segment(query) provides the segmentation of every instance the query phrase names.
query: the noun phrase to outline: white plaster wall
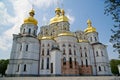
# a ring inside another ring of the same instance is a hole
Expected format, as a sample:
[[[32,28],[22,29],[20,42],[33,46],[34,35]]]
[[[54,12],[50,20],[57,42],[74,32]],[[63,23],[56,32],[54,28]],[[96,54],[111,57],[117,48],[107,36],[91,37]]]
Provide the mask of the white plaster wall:
[[[57,50],[53,50],[52,52],[51,50],[51,63],[53,63],[53,74],[58,75],[62,74],[61,73],[61,52]]]
[[[99,42],[99,40],[98,33],[96,32],[92,32],[94,33],[88,33],[87,36],[90,43],[90,44]],[[92,42],[90,38],[92,37]],[[95,39],[96,36],[97,42]]]
[[[31,30],[31,31],[30,35],[34,36],[34,31],[35,29],[35,34],[36,36],[38,27],[36,25],[32,24],[23,24],[21,27],[20,33],[23,34],[29,34],[28,33],[30,28]],[[24,33],[24,29],[25,29],[25,33]]]
[[[50,63],[51,57],[52,56],[48,55],[47,54],[47,49],[49,49],[49,53],[50,55],[50,53],[52,46],[55,42],[55,41],[51,39],[52,40],[41,40],[41,48],[40,52],[41,50],[40,56],[41,54],[40,59],[40,75],[50,75],[51,74],[50,71]],[[41,66],[42,61],[42,57],[44,60],[44,69],[41,69],[41,68],[42,64]],[[49,58],[49,69],[46,69],[47,65],[47,58]],[[44,56],[42,56],[42,49],[44,49]],[[44,47],[43,45],[44,43]],[[48,45],[49,43],[49,47]]]

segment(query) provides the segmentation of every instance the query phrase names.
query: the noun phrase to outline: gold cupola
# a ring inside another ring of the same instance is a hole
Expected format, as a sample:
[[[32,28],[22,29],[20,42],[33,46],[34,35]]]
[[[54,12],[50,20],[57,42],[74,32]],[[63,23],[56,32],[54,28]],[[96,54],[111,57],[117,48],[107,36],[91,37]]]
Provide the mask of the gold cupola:
[[[35,12],[33,9],[29,12],[30,17],[29,15],[29,17],[24,19],[24,24],[30,24],[28,23],[32,24],[37,25],[38,23],[36,19],[34,18]]]
[[[65,16],[65,12],[64,9],[61,9],[61,16],[59,18],[59,22],[63,22],[61,21],[65,22],[68,22],[70,20]]]
[[[87,23],[88,27],[83,31],[86,33],[96,32],[96,28],[93,27],[92,24],[91,20],[89,19],[88,18]]]
[[[51,19],[50,20],[50,24],[52,24],[58,22],[59,22],[59,18],[61,11],[61,9],[60,8],[56,8],[55,10],[56,16]]]

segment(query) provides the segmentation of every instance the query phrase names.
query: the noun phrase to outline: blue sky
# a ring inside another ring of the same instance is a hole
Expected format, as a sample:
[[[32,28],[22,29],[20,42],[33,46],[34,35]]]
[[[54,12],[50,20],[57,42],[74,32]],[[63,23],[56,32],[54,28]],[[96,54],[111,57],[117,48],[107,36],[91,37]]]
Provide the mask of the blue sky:
[[[50,19],[55,15],[54,10],[57,7],[64,8],[65,11],[70,20],[70,30],[73,31],[80,30],[84,30],[87,26],[86,22],[88,18],[89,19],[92,21],[92,25],[96,28],[98,33],[99,33],[99,39],[103,44],[108,45],[108,49],[107,47],[109,58],[112,59],[118,59],[118,55],[115,51],[114,53],[113,50],[111,43],[109,42],[110,36],[113,33],[109,30],[112,28],[113,28],[113,22],[111,16],[108,16],[104,15],[104,9],[105,5],[104,4],[104,0],[0,0],[0,59],[7,59],[11,56],[10,55],[12,44],[12,34],[16,34],[20,32],[19,31],[20,26],[23,22],[24,18],[26,18],[28,15],[30,9],[31,11],[32,5],[34,5],[35,13],[36,14],[35,17],[38,21],[38,27],[39,25],[38,33],[41,26],[44,25],[48,24]]]

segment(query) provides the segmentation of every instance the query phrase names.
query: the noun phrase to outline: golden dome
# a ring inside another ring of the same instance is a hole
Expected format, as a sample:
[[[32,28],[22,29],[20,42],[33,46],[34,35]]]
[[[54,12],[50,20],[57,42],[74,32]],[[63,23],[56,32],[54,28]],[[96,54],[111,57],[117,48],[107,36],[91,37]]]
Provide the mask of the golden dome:
[[[50,24],[54,23],[59,22],[59,17],[61,12],[60,8],[56,8],[55,10],[56,16],[51,19],[50,20]]]
[[[51,36],[44,36],[40,39],[43,40],[50,40],[54,38]]]
[[[88,19],[87,22],[87,24],[92,24],[90,19]]]
[[[62,10],[60,8],[56,8],[55,11],[55,12],[58,11],[60,12]]]
[[[70,20],[65,16],[65,12],[62,8],[62,11],[60,8],[56,8],[55,10],[56,16],[51,19],[50,20],[50,24],[59,22],[66,21],[68,22]]]
[[[56,16],[51,19],[50,20],[50,24],[59,22],[59,17]]]
[[[92,24],[91,20],[88,19],[87,21],[88,27],[83,31],[86,33],[96,32],[96,28],[93,27]]]
[[[73,36],[75,35],[71,32],[68,31],[64,32],[61,33],[57,35],[59,36]]]
[[[29,17],[24,19],[24,24],[29,23],[36,25],[39,23],[37,21],[34,17],[35,13],[33,9],[29,12],[30,17],[29,15]]]
[[[70,21],[69,20],[65,15],[65,12],[62,8],[61,12],[61,16],[59,18],[59,22],[65,21],[66,22]]]

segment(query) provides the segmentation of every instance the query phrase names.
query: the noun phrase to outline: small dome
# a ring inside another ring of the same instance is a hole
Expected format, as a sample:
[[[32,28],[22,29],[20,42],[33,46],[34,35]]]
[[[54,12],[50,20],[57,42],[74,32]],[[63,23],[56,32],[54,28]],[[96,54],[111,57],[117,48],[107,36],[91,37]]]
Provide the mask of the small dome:
[[[55,12],[58,11],[60,12],[62,10],[60,8],[56,8],[55,11]]]
[[[87,24],[92,24],[90,19],[88,19],[87,22]]]
[[[50,19],[50,24],[54,23],[59,22],[59,18],[61,11],[61,9],[60,8],[56,8],[55,10],[56,16]]]
[[[30,23],[36,25],[39,23],[37,21],[34,17],[35,14],[33,8],[29,13],[30,16],[29,17],[24,19],[24,24]]]
[[[96,32],[96,27],[95,29],[92,25],[92,23],[88,18],[87,22],[88,26],[84,31],[86,33]]]
[[[55,9],[56,15],[56,16],[51,19],[50,20],[50,24],[60,22],[64,21],[67,22],[70,20],[65,16],[65,11],[63,9],[57,8]],[[57,13],[57,11],[58,11],[58,12]]]
[[[62,8],[61,13],[62,14],[59,18],[59,22],[65,21],[66,22],[70,21],[69,20],[65,15],[65,12]]]

